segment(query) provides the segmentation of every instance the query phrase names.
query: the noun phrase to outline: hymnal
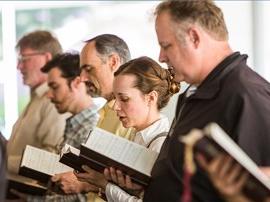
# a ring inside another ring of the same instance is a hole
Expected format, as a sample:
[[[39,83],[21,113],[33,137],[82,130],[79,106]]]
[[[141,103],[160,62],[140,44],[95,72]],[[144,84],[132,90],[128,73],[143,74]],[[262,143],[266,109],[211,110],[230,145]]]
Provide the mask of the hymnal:
[[[222,153],[226,153],[232,157],[236,162],[240,164],[243,169],[249,173],[248,179],[243,188],[243,192],[247,197],[256,201],[264,201],[265,197],[270,197],[270,178],[264,174],[254,162],[249,157],[216,123],[210,123],[202,131],[196,130],[192,130],[188,135],[180,137],[180,141],[181,141],[188,145],[193,147],[194,151],[202,153],[206,158],[209,161],[215,157]]]
[[[143,146],[113,134],[109,132],[99,128],[95,128],[90,134],[88,139],[86,143],[81,145],[79,158],[81,162],[76,164],[76,168],[84,164],[100,172],[103,172],[105,168],[114,167],[121,170],[126,174],[130,176],[133,180],[142,185],[146,185],[149,183],[151,176],[151,171],[155,161],[157,159],[158,153],[150,150]],[[75,166],[71,166],[76,169]]]
[[[81,168],[83,161],[79,158],[80,150],[73,147],[71,145],[65,144],[61,151],[60,155],[60,159],[59,161],[64,164],[72,168],[73,168],[78,171],[83,172],[84,172],[82,168]]]
[[[11,192],[9,191],[12,189],[16,190],[22,193],[33,195],[45,195],[47,191],[45,184],[43,185],[38,182],[38,181],[27,178],[22,176],[16,175],[8,175],[7,180],[7,193],[6,198],[8,199],[12,199],[19,198]]]
[[[41,182],[47,183],[52,176],[56,174],[72,171],[74,170],[71,168],[59,162],[60,156],[60,155],[49,152],[32,146],[27,145],[23,153],[23,154],[19,170],[19,174],[30,178],[35,179]]]

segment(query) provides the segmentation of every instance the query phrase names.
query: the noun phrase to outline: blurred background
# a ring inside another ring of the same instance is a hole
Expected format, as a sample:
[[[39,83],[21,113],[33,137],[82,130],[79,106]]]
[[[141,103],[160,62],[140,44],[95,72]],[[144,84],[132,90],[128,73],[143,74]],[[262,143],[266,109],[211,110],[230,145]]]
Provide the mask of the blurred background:
[[[125,40],[129,46],[133,58],[146,55],[158,60],[159,48],[155,33],[153,13],[154,9],[160,1],[0,1],[0,129],[7,139],[9,138],[12,127],[18,116],[22,111],[29,99],[29,91],[28,87],[23,86],[21,77],[16,68],[17,58],[15,49],[16,41],[26,33],[39,29],[45,29],[54,33],[61,43],[65,51],[80,51],[84,44],[83,41],[91,38],[99,34],[107,33],[116,34]],[[266,1],[216,1],[216,4],[223,10],[230,37],[230,42],[233,49],[249,55],[248,64],[257,72],[266,79],[270,81],[270,39],[270,26],[266,23],[270,16],[270,2]],[[177,96],[174,96],[169,105],[164,112],[172,120],[174,113],[174,109]],[[184,84],[182,90],[187,86]]]

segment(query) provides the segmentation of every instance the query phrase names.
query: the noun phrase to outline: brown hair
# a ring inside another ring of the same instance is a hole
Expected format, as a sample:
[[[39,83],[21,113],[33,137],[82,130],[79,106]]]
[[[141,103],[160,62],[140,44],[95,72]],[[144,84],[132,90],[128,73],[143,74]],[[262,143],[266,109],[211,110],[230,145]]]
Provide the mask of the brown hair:
[[[158,93],[158,97],[157,106],[159,110],[166,106],[172,94],[169,90],[170,84],[170,75],[169,71],[163,68],[156,62],[150,58],[148,57],[140,57],[135,59],[134,59],[120,66],[118,70],[114,74],[115,76],[129,74],[129,75],[133,75],[136,77],[135,86],[138,89],[144,94],[147,94],[154,90]]]
[[[161,3],[156,7],[155,14],[156,16],[160,15],[162,12],[167,11],[169,12],[173,22],[177,23],[179,25],[181,22],[182,26],[182,30],[176,30],[182,32],[187,30],[189,24],[193,24],[197,23],[214,38],[217,40],[228,40],[228,33],[224,19],[221,9],[216,6],[213,1],[209,0],[170,0]],[[178,34],[181,35],[181,33]],[[183,37],[183,32],[182,35]]]
[[[58,54],[62,53],[62,48],[57,38],[53,36],[50,32],[46,31],[39,30],[32,32],[31,32],[23,36],[18,42],[16,46],[16,49],[20,49],[29,48],[33,49],[37,51],[43,52],[47,52],[51,53],[53,57],[57,55]]]

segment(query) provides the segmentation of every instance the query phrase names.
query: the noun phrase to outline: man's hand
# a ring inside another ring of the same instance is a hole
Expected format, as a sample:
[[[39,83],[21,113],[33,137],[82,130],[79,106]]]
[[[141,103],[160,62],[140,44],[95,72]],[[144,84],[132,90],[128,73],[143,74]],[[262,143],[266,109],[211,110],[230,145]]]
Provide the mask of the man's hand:
[[[204,170],[208,173],[209,177],[213,184],[217,189],[224,197],[227,201],[232,202],[249,202],[250,200],[245,197],[242,193],[242,189],[244,184],[245,184],[248,177],[248,173],[243,171],[241,167],[238,163],[234,162],[232,158],[230,156],[223,154],[225,155],[220,155],[213,159],[210,163],[206,161],[204,157],[202,155],[198,155],[197,158],[198,162]]]
[[[73,172],[67,172],[65,173],[57,174],[51,178],[51,181],[56,183],[66,194],[72,194],[83,193],[92,191],[96,192],[98,189],[98,188],[90,184],[83,182],[78,181],[77,177],[75,176]]]

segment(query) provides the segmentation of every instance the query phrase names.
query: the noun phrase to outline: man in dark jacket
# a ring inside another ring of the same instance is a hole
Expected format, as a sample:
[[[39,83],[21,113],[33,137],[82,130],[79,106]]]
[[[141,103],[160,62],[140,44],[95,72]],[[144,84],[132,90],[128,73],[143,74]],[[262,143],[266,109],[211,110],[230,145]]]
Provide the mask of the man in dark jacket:
[[[164,62],[175,71],[175,78],[177,82],[185,81],[193,86],[179,96],[175,119],[168,137],[163,146],[152,172],[152,180],[144,193],[144,201],[199,201],[212,202],[223,201],[222,197],[214,187],[203,170],[199,168],[196,173],[190,180],[190,186],[187,185],[183,167],[184,157],[184,146],[178,140],[179,136],[187,134],[191,129],[196,128],[202,129],[210,122],[217,122],[259,166],[270,166],[270,121],[269,117],[270,111],[270,84],[246,65],[247,56],[237,52],[233,52],[228,43],[228,34],[221,10],[211,1],[167,1],[160,4],[156,10],[156,32],[161,49],[159,58],[160,62]]]
[[[156,31],[160,48],[159,60],[166,63],[174,72],[176,82],[184,81],[192,85],[179,97],[174,121],[172,125],[168,136],[163,145],[158,158],[152,170],[152,178],[149,185],[145,190],[144,201],[173,202],[189,202],[193,201],[206,202],[215,202],[224,201],[224,196],[220,194],[204,170],[199,166],[193,177],[185,168],[184,163],[185,152],[183,144],[179,142],[179,137],[187,134],[193,128],[203,129],[209,122],[215,122],[222,127],[241,148],[260,166],[270,166],[270,156],[270,84],[246,65],[247,56],[233,51],[228,42],[228,34],[221,10],[210,0],[191,1],[179,0],[161,2],[156,9]],[[134,185],[121,176],[114,181],[125,188],[135,189]]]

